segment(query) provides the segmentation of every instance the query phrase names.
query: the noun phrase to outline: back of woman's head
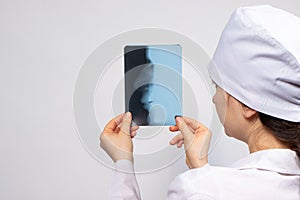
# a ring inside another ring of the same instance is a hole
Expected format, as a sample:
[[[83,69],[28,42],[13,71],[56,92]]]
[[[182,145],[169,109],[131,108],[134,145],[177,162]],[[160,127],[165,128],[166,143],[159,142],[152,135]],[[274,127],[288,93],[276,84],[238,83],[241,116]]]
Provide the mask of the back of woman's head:
[[[254,6],[250,7],[241,7],[234,12],[226,26],[222,34],[217,48],[208,69],[210,76],[215,83],[236,99],[259,113],[259,117],[263,125],[269,129],[277,139],[283,142],[300,156],[300,50],[299,46],[300,42],[300,18],[290,13],[280,9],[269,6]]]
[[[300,159],[300,122],[292,122],[274,117],[267,115],[263,113],[259,113],[259,116],[260,120],[264,126],[268,128],[276,138],[285,144],[292,150],[294,150],[297,154]]]

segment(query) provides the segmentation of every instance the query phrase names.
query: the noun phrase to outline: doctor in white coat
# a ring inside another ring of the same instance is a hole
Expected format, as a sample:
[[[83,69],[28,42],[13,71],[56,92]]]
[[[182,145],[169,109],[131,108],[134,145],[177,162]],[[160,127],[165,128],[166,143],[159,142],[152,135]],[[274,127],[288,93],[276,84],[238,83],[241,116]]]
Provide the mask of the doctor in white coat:
[[[211,135],[210,130],[200,123],[187,117],[176,117],[176,125],[169,128],[171,132],[180,131],[170,142],[171,145],[184,146],[186,154],[186,163],[190,169],[176,177],[169,187],[167,194],[167,199],[222,199],[226,200],[255,199],[272,199],[300,200],[300,51],[300,19],[285,11],[268,6],[239,7],[232,15],[222,34],[212,62],[208,67],[211,78],[216,85],[216,93],[213,98],[219,117],[227,135],[247,143],[249,147],[250,155],[236,162],[230,167],[217,167],[209,165],[207,156]],[[100,136],[100,145],[115,162],[115,168],[113,182],[109,192],[109,199],[141,199],[137,182],[134,173],[133,162],[134,164],[132,138],[137,134],[138,126],[130,126],[132,117],[130,113],[123,113],[111,120],[106,126]]]

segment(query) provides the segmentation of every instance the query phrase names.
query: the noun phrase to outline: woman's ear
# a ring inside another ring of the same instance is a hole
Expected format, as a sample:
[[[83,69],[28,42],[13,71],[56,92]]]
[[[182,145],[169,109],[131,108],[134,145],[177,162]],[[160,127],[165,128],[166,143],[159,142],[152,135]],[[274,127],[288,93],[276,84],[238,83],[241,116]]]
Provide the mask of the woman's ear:
[[[257,111],[252,109],[253,108],[250,108],[244,104],[242,102],[241,104],[242,108],[242,112],[243,116],[247,119],[249,119],[253,118],[253,117],[258,115],[258,112]]]

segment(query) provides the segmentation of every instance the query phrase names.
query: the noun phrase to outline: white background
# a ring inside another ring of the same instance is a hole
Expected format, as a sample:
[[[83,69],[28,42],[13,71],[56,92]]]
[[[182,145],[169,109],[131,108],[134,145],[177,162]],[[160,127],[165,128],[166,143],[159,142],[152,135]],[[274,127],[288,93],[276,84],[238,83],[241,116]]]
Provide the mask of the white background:
[[[138,28],[155,27],[173,30],[189,37],[203,47],[208,54],[212,56],[217,44],[221,32],[234,9],[243,5],[270,4],[289,11],[300,17],[300,4],[299,0],[253,1],[240,1],[236,0],[216,1],[191,0],[187,1],[163,1],[153,0],[149,1],[133,0],[122,1],[60,0],[33,1],[9,0],[0,0],[0,7],[0,109],[0,199],[14,200],[53,199],[70,199],[75,200],[84,199],[95,200],[105,199],[110,178],[111,170],[103,166],[91,157],[83,147],[77,134],[73,119],[72,100],[72,94],[75,81],[81,66],[90,53],[99,45],[115,35]],[[164,199],[167,187],[171,180],[180,172],[184,170],[184,161],[180,160],[172,168],[138,176],[143,199]],[[213,162],[222,166],[227,165],[248,153],[246,146],[238,141],[223,136],[216,149]]]

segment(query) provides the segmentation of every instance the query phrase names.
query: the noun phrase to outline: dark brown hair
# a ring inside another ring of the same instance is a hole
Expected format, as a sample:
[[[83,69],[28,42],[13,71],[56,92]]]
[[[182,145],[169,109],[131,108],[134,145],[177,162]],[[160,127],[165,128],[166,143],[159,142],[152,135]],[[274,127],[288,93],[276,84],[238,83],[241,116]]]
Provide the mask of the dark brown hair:
[[[274,136],[282,142],[286,144],[290,149],[295,151],[300,160],[300,122],[294,122],[288,121],[271,116],[261,113],[259,113],[259,117],[263,125],[270,129]]]

